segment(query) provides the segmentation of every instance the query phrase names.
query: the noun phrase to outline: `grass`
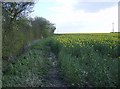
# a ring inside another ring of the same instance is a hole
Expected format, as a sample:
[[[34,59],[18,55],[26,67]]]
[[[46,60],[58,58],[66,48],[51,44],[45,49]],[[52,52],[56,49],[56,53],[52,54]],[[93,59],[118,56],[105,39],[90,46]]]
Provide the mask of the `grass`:
[[[84,86],[103,87],[117,87],[118,85],[118,62],[120,58],[119,53],[118,55],[118,50],[120,46],[118,39],[118,34],[116,33],[110,33],[108,34],[73,34],[61,35],[57,35],[51,38],[48,45],[50,46],[53,51],[58,57],[61,69],[61,72],[65,81],[66,81],[72,86],[78,86],[82,87]]]
[[[44,84],[44,78],[43,78],[47,73],[49,69],[49,63],[47,59],[47,51],[44,50],[42,46],[43,46],[41,42],[38,42],[38,43],[32,46],[31,47],[28,52],[18,57],[18,58],[15,64],[11,64],[8,70],[3,76],[3,87],[35,87],[44,86],[45,82]]]
[[[118,61],[120,60],[120,56],[118,53],[119,47],[120,49],[120,44],[118,38],[118,34],[116,33],[112,33],[106,34],[108,33],[104,34],[76,34],[58,35],[45,39],[44,39],[32,46],[31,47],[28,52],[20,56],[15,64],[11,64],[9,69],[3,76],[3,87],[18,87],[25,86],[33,87],[44,86],[45,84],[44,77],[48,72],[50,67],[50,63],[47,59],[47,55],[50,51],[51,50],[57,56],[59,65],[61,70],[61,75],[66,82],[71,86],[75,86],[82,87],[86,86],[99,87],[117,87],[118,85]]]

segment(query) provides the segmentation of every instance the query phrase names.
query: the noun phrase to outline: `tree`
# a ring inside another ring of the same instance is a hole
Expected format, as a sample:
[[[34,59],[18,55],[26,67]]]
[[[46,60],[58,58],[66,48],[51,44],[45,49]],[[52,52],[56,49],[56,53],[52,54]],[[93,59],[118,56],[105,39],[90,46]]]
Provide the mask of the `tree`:
[[[23,46],[26,42],[28,40],[27,38],[29,37],[29,33],[30,31],[26,33],[22,30],[23,28],[26,29],[24,28],[30,29],[27,27],[31,27],[28,24],[29,21],[27,19],[27,15],[31,12],[34,5],[34,2],[2,2],[2,17],[3,15],[2,22],[2,26],[3,32],[2,30],[3,42],[2,40],[3,48],[2,46],[3,57],[10,57],[12,55],[16,55],[17,53]]]
[[[30,11],[31,13],[34,3],[35,2],[3,2],[2,5],[3,12],[3,16],[4,16],[4,12],[6,12],[8,17],[12,18],[11,19],[11,21],[13,21],[19,19],[21,17],[26,16]]]
[[[21,18],[26,17],[31,11],[32,13],[32,9],[34,5],[34,2],[4,2],[2,3],[2,7],[3,21],[2,19],[3,23],[3,29],[5,30],[9,30],[7,29],[12,30],[13,28],[15,22],[16,24],[16,20],[17,21]]]
[[[46,37],[53,34],[54,30],[56,29],[54,25],[55,24],[49,23],[51,22],[46,19],[42,17],[38,17],[34,18],[31,22],[33,27],[35,31],[35,33],[37,37],[41,36],[42,37]]]

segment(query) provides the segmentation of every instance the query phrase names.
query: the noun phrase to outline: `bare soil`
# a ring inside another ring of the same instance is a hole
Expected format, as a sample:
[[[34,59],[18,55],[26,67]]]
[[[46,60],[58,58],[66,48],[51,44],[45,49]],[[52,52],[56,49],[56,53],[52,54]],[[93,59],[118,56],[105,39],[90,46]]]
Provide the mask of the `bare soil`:
[[[46,82],[47,82],[45,86],[48,87],[66,87],[66,85],[64,81],[60,76],[60,73],[57,59],[54,53],[50,52],[49,57],[48,55],[48,59],[50,62],[51,67],[46,77]]]

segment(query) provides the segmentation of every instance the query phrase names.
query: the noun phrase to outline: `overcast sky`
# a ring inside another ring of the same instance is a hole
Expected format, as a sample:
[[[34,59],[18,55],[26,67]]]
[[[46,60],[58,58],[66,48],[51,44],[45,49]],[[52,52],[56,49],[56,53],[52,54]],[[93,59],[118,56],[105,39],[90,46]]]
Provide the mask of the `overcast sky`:
[[[46,18],[48,20],[51,22],[56,24],[56,28],[55,33],[87,33],[110,32],[112,31],[112,24],[114,21],[114,30],[117,31],[118,31],[118,1],[120,0],[40,0],[35,4],[34,8],[34,12],[30,15],[33,17],[37,16]]]

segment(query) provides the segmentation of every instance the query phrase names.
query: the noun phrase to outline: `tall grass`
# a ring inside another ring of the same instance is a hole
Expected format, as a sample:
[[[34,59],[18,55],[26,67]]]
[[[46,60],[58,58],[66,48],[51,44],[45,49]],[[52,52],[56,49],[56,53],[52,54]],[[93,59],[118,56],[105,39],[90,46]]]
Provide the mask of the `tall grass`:
[[[10,66],[7,70],[3,75],[2,81],[3,87],[39,87],[44,86],[45,83],[44,80],[45,75],[48,73],[49,67],[50,67],[49,62],[47,59],[47,52],[48,54],[47,50],[44,50],[45,48],[42,42],[38,42],[38,43],[30,47],[28,51],[17,58],[17,61],[14,63],[10,64]]]
[[[79,87],[85,86],[104,87],[114,87],[118,86],[118,63],[120,56],[118,53],[118,47],[120,47],[120,46],[118,43],[118,34],[113,33],[115,34],[109,33],[111,34],[87,34],[63,35],[59,35],[51,38],[51,40],[49,40],[48,44],[51,48],[55,54],[57,54],[59,61],[63,77],[70,85],[77,86],[81,86]]]
[[[118,62],[120,58],[120,55],[118,54],[118,50],[120,46],[118,39],[118,35],[115,33],[111,33],[109,34],[77,34],[71,35],[73,34],[63,35],[56,35],[50,38],[44,39],[39,42],[31,47],[29,51],[23,55],[19,57],[17,63],[13,64],[10,65],[9,71],[6,72],[3,76],[3,86],[6,87],[13,87],[17,86],[18,87],[25,86],[33,87],[44,86],[43,82],[45,82],[43,78],[47,73],[50,67],[50,65],[47,59],[47,55],[50,50],[54,52],[58,59],[58,62],[60,66],[61,72],[61,74],[64,80],[71,86],[78,86],[82,87],[86,86],[101,87],[117,87],[118,85]]]

